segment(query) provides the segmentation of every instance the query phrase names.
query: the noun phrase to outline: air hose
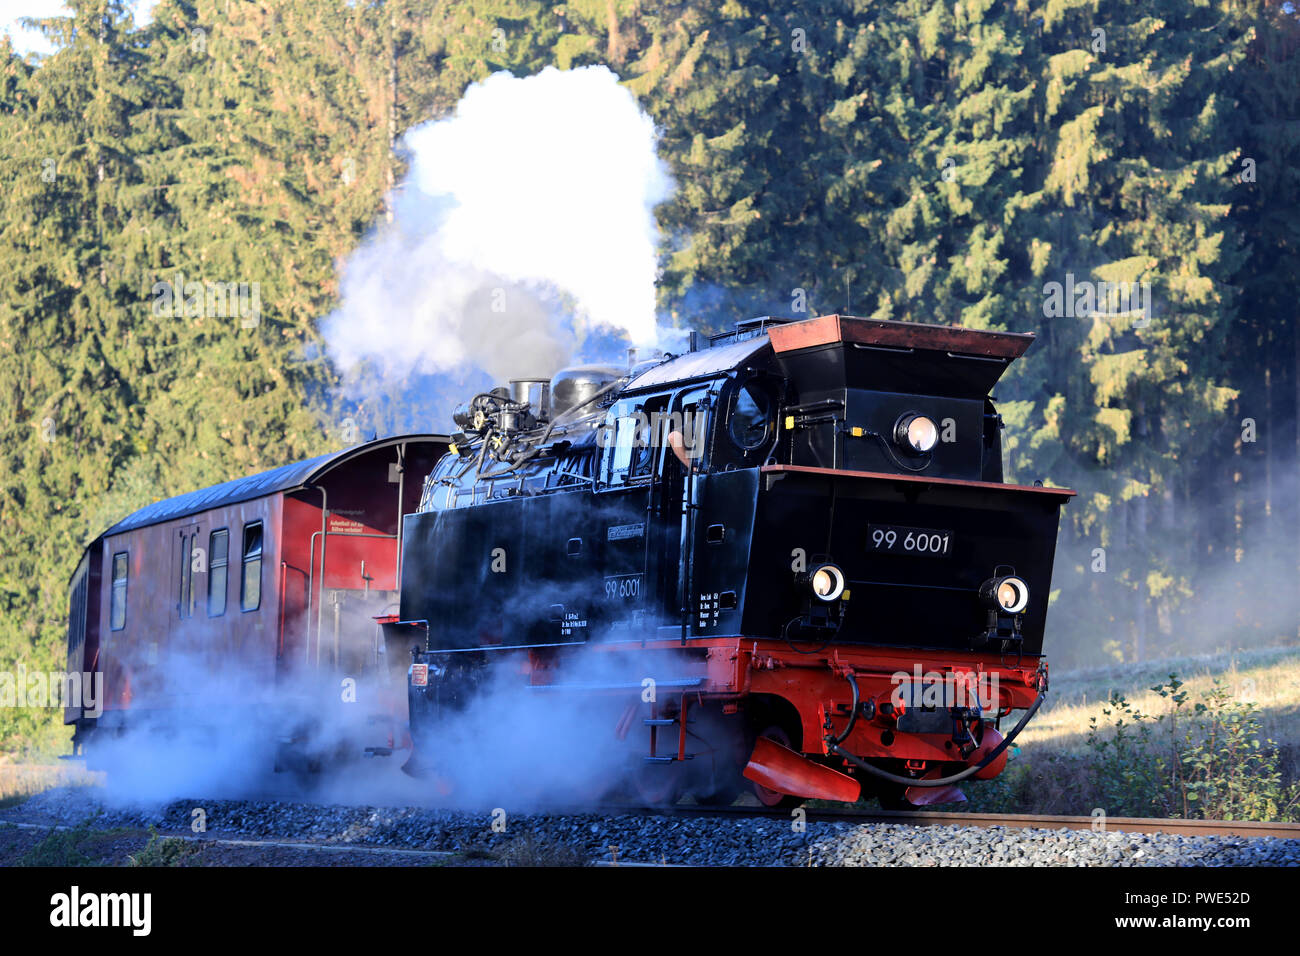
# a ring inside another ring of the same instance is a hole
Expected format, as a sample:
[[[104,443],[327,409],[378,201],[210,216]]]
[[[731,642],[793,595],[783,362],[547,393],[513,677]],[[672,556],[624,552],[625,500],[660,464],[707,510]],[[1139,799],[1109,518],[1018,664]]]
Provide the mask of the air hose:
[[[854,725],[852,720],[846,731],[838,737],[827,735],[825,739],[828,751],[847,760],[860,769],[880,779],[901,785],[931,788],[951,785],[966,779],[990,765],[1009,747],[1044,702],[1046,691],[1041,689],[1035,700],[1007,736],[979,762],[953,775],[934,779],[918,779],[890,773],[872,765],[843,749],[840,745]],[[856,699],[857,695],[856,680],[850,680]],[[853,710],[855,718],[857,708]]]

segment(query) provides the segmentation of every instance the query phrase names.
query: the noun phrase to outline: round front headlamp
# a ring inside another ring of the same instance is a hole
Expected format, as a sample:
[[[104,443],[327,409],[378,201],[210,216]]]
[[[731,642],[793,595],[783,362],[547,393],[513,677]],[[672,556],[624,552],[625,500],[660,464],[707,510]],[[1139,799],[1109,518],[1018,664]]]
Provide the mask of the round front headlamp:
[[[842,570],[833,564],[824,564],[813,569],[808,578],[810,588],[814,596],[823,602],[830,602],[839,598],[843,593],[845,586],[845,579]]]
[[[980,597],[982,602],[991,609],[1000,611],[1007,614],[1017,614],[1025,610],[1029,599],[1029,588],[1024,580],[1014,575],[989,579],[980,587]]]
[[[935,421],[925,415],[909,412],[899,418],[895,426],[894,435],[896,443],[909,452],[921,454],[931,451],[938,442],[939,434]]]

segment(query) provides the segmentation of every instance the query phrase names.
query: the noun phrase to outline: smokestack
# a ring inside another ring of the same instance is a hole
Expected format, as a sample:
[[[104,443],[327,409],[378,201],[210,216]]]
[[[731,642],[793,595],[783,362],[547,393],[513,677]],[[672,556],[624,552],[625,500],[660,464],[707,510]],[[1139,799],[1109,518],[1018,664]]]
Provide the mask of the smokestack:
[[[544,421],[549,415],[549,400],[550,384],[549,379],[539,378],[511,380],[510,385],[511,401],[521,404],[529,404],[535,417]]]

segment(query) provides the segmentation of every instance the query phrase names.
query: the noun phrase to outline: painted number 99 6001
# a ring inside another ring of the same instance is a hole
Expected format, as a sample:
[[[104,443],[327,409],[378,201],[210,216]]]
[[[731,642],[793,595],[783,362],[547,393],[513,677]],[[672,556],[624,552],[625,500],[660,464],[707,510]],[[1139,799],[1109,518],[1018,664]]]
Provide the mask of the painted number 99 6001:
[[[639,596],[641,579],[641,574],[634,574],[605,577],[605,599],[627,601],[634,600]]]
[[[952,536],[950,532],[941,530],[879,525],[868,525],[868,548],[873,551],[914,555],[937,556],[947,556],[950,552]]]

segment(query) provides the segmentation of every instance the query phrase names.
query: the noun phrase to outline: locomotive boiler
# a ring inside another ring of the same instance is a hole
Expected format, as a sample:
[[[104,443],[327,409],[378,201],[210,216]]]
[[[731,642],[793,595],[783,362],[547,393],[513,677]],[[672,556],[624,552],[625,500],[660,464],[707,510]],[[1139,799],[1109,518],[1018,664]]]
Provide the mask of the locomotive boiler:
[[[957,782],[999,774],[1009,745],[1040,705],[1048,685],[1043,645],[1059,512],[1073,491],[1004,482],[999,418],[989,392],[1034,336],[832,315],[798,321],[759,317],[713,337],[693,334],[688,352],[619,367],[585,366],[477,395],[456,410],[453,443],[424,480],[418,508],[402,520],[399,611],[382,622],[388,659],[405,658],[413,766],[437,767],[441,732],[500,674],[541,700],[599,699],[609,724],[594,730],[621,742],[619,776],[647,800],[663,803],[688,793],[701,803],[731,802],[745,788],[768,806],[790,806],[810,797],[851,802],[869,794],[896,808],[960,799]]]

